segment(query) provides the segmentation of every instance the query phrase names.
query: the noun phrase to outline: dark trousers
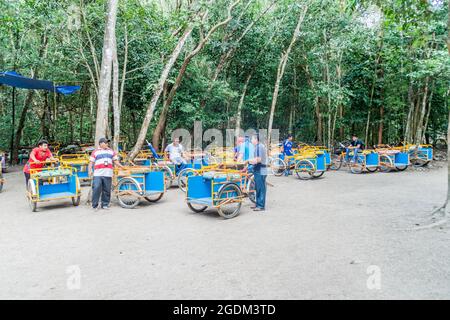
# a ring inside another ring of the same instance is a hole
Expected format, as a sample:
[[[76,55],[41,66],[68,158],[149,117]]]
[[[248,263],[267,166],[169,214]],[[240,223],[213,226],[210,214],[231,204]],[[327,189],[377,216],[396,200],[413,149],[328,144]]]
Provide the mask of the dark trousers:
[[[30,173],[28,173],[24,172],[26,185],[27,189],[28,187],[28,182],[30,178]]]
[[[263,209],[265,208],[266,194],[266,178],[267,176],[258,171],[254,171],[254,177],[256,193],[256,206]]]
[[[93,178],[92,189],[93,187],[92,194],[92,204],[93,208],[97,208],[100,200],[100,195],[101,197],[101,207],[104,207],[109,206],[111,195],[111,191],[112,179],[111,177],[95,176]]]

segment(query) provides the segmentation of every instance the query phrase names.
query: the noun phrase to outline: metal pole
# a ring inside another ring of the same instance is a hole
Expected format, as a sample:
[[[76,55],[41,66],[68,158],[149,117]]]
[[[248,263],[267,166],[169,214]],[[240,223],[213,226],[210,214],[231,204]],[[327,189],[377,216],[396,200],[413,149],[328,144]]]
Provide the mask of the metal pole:
[[[17,88],[13,87],[12,92],[12,127],[11,132],[10,151],[10,155],[9,162],[11,166],[13,161],[13,159],[12,158],[14,145],[15,129],[15,95],[16,97],[15,90]]]

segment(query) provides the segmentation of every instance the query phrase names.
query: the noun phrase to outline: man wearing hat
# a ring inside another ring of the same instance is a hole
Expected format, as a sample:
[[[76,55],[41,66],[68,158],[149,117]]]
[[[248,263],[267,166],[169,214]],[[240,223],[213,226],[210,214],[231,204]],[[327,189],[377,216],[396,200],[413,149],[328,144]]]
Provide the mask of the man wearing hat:
[[[88,171],[91,176],[93,173],[92,194],[92,207],[97,210],[99,207],[100,196],[101,198],[101,209],[109,209],[113,172],[113,164],[121,168],[123,166],[119,163],[117,153],[108,147],[110,140],[102,137],[99,141],[99,147],[93,151],[90,157],[90,161]]]

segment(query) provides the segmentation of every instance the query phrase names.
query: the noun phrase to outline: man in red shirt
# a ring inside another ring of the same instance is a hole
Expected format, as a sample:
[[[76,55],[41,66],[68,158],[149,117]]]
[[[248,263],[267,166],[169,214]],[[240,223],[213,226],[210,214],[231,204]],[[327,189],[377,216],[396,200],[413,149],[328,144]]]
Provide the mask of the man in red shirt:
[[[53,161],[58,161],[52,154],[48,147],[48,143],[45,139],[38,142],[38,146],[31,151],[28,162],[25,165],[23,170],[25,177],[26,182],[26,186],[28,186],[28,181],[30,178],[30,169],[36,169],[43,168],[44,164],[42,163],[48,160]]]

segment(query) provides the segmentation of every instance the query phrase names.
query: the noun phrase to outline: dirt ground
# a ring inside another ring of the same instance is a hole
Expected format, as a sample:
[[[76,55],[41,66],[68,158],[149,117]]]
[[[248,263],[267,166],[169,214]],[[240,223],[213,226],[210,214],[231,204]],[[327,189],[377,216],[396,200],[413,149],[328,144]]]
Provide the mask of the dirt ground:
[[[225,221],[213,210],[200,214],[192,213],[185,203],[181,191],[175,188],[170,189],[159,203],[151,204],[142,203],[137,209],[122,209],[115,202],[110,211],[93,212],[88,206],[73,207],[69,201],[40,204],[38,212],[32,213],[26,200],[23,177],[20,172],[7,173],[5,189],[0,194],[0,299],[266,299],[450,299],[450,231],[448,226],[420,231],[409,231],[413,227],[430,222],[432,210],[445,199],[447,175],[446,164],[442,163],[422,171],[409,170],[399,173],[382,173],[354,175],[345,170],[326,173],[323,178],[312,181],[300,181],[294,177],[268,177],[274,187],[269,187],[267,209],[264,213],[253,212],[247,199],[239,217]],[[84,187],[83,198],[88,194]]]

